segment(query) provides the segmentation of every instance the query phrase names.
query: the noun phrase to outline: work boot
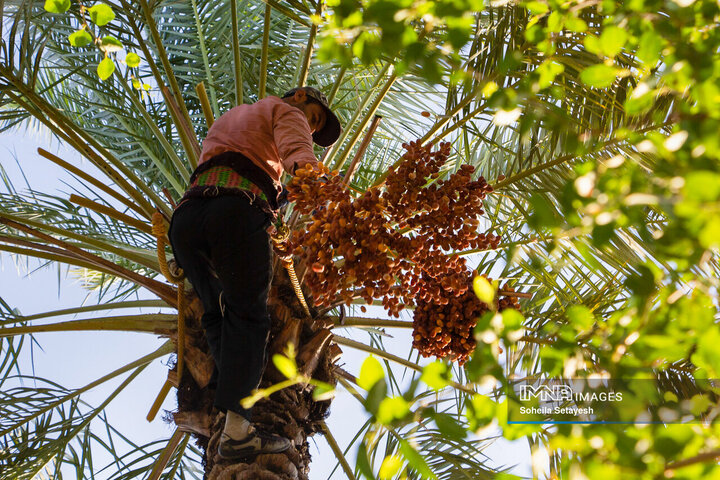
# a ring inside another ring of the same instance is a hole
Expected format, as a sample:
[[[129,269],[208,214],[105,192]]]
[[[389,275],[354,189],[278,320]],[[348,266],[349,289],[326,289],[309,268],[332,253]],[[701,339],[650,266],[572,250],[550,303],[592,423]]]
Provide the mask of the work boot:
[[[237,440],[224,433],[222,435],[218,449],[218,453],[220,457],[226,460],[235,460],[260,454],[275,453],[279,453],[288,449],[291,445],[289,440],[278,435],[261,433],[257,431],[254,427],[250,426],[245,437]]]

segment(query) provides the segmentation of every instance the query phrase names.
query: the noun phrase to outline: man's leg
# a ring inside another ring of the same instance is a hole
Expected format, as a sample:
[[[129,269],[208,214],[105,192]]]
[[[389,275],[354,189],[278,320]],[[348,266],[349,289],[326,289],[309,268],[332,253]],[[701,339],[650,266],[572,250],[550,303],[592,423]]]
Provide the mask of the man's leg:
[[[267,299],[271,278],[271,249],[267,232],[268,220],[267,216],[249,203],[245,197],[223,197],[223,201],[210,214],[218,217],[208,222],[210,227],[216,226],[217,232],[208,231],[212,264],[217,274],[222,291],[223,314],[220,365],[216,403],[218,407],[236,412],[246,417],[251,414],[238,403],[258,386],[265,364],[265,351],[270,324],[267,308]]]
[[[211,244],[211,262],[217,274],[222,290],[223,316],[219,375],[215,401],[216,406],[227,411],[226,422],[218,449],[220,456],[227,459],[235,459],[261,453],[272,453],[284,451],[292,445],[286,438],[256,432],[249,422],[250,411],[240,406],[240,401],[251,393],[258,386],[266,361],[266,347],[270,326],[267,303],[272,271],[270,243],[266,229],[269,225],[268,217],[250,204],[245,197],[224,197],[213,210],[210,224],[218,229],[214,232],[208,231],[208,238]]]
[[[209,244],[204,232],[207,215],[208,199],[192,199],[175,212],[169,233],[175,259],[194,288],[203,306],[204,312],[201,320],[212,355],[218,371],[221,357],[222,315],[220,300],[222,290],[219,281],[215,276],[209,258]]]

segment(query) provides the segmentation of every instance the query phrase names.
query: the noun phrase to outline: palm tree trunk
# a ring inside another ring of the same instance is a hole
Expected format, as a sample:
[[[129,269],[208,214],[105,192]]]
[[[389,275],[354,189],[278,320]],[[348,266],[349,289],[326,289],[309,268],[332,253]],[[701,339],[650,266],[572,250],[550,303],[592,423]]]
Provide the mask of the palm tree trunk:
[[[174,414],[175,422],[180,425],[198,412],[206,416],[208,436],[195,434],[196,444],[205,450],[205,480],[308,480],[311,458],[309,451],[308,437],[323,431],[322,422],[326,419],[331,400],[317,402],[312,399],[312,391],[308,386],[298,385],[281,390],[255,404],[253,411],[253,423],[258,430],[282,436],[290,440],[293,447],[280,454],[260,455],[242,462],[222,460],[216,453],[224,423],[225,415],[213,408],[213,391],[201,386],[207,380],[194,372],[207,371],[207,367],[190,364],[208,361],[208,349],[200,324],[199,302],[191,301],[192,308],[186,314],[186,352],[201,351],[202,355],[186,358],[187,366],[178,390],[178,412]],[[335,385],[332,369],[336,355],[329,353],[327,336],[314,330],[323,322],[308,322],[303,320],[305,316],[284,269],[279,268],[275,273],[268,303],[272,322],[268,360],[276,352],[271,349],[285,348],[273,339],[296,336],[298,354],[297,358],[300,368],[317,379]],[[264,373],[260,388],[265,388],[283,379],[270,362]],[[300,319],[300,329],[297,325],[292,319]],[[288,334],[288,329],[293,329],[297,332]]]

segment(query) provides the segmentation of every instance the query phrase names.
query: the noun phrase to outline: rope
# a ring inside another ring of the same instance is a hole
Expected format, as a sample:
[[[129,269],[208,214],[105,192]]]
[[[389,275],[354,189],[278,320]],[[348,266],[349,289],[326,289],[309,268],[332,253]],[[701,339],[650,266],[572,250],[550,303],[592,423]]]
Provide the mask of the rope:
[[[289,250],[289,246],[288,242],[290,235],[290,229],[280,219],[271,238],[274,244],[274,249],[287,271],[296,295],[302,306],[308,318],[310,318],[311,314],[303,293],[297,276],[295,270],[291,252]]]
[[[157,253],[160,269],[169,282],[176,284],[183,282],[185,276],[180,268],[178,276],[174,275],[168,268],[165,250],[167,243],[167,229],[163,215],[157,211],[152,216],[152,233],[157,237]]]
[[[184,343],[185,329],[184,312],[186,301],[184,293],[184,275],[182,269],[178,269],[178,275],[174,275],[169,269],[165,252],[165,248],[167,244],[167,229],[163,215],[157,210],[152,216],[152,233],[156,236],[157,242],[157,255],[161,271],[168,281],[177,285],[177,307],[178,313],[177,336],[177,372],[178,382],[181,382],[184,363]]]

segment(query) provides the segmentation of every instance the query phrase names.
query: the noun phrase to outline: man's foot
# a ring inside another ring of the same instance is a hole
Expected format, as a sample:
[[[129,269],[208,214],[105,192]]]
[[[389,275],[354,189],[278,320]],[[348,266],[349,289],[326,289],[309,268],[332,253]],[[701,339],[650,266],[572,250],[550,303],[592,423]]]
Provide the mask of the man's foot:
[[[291,445],[289,440],[276,435],[257,432],[254,427],[248,427],[247,436],[239,440],[235,440],[226,434],[223,434],[218,448],[218,453],[220,457],[226,460],[234,460],[262,454],[273,453],[279,453],[288,449]]]

